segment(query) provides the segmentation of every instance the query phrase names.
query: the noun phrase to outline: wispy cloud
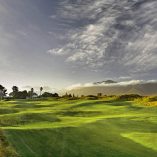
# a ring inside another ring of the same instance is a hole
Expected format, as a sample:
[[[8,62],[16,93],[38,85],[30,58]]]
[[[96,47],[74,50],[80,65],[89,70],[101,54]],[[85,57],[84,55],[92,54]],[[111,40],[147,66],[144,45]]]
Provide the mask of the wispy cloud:
[[[65,55],[65,54],[62,48],[58,48],[54,49],[51,49],[47,51],[48,54],[55,55],[59,55],[60,56]]]
[[[78,0],[75,2],[68,0],[64,0],[66,1],[61,2],[61,7],[58,14],[63,20],[72,20],[78,27],[73,27],[67,32],[68,36],[66,44],[60,48],[49,50],[50,54],[61,55],[64,57],[66,62],[81,63],[80,65],[88,67],[92,69],[102,68],[110,71],[114,68],[112,67],[123,70],[132,74],[140,72],[148,72],[153,69],[157,68],[156,59],[157,61],[157,55],[156,51],[157,47],[156,40],[157,42],[157,31],[156,33],[157,25],[157,9],[156,11],[157,4],[157,0],[135,0],[130,1],[124,0],[97,0],[99,1],[85,0],[87,1]],[[111,67],[107,69],[106,67]]]

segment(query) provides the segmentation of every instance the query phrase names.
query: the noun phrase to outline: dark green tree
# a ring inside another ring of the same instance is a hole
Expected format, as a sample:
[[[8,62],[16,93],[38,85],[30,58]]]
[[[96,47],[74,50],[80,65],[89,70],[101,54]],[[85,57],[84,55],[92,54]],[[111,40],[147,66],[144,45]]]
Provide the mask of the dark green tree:
[[[17,98],[19,90],[20,89],[16,86],[13,86],[12,89],[12,93],[8,94],[14,98]]]
[[[42,97],[52,97],[53,95],[53,94],[48,92],[44,92],[42,95]]]
[[[28,96],[28,94],[26,90],[18,92],[18,97],[21,99],[26,99]]]
[[[59,97],[58,93],[54,93],[53,95],[53,93],[45,92],[42,94],[42,97]]]
[[[7,92],[6,94],[7,90],[4,86],[0,85],[0,100],[2,100],[5,95],[6,97]]]
[[[13,86],[12,88],[13,92],[18,92],[19,90],[20,89],[16,86]]]
[[[30,92],[29,90],[28,93],[28,97],[32,99],[34,98],[32,97],[37,97],[38,95],[38,94],[34,92],[34,88],[31,88]]]

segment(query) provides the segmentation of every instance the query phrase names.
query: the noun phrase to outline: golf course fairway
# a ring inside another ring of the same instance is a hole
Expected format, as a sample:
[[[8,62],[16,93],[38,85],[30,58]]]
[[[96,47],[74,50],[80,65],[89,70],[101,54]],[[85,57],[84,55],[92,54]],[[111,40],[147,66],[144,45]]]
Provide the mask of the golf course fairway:
[[[26,100],[4,101],[0,101],[0,129],[11,147],[15,150],[20,157],[157,157],[157,106],[147,106],[139,104],[134,101],[110,100],[103,99],[93,100],[77,99],[79,100],[54,99],[49,99],[45,100]],[[10,154],[6,157],[12,157]]]

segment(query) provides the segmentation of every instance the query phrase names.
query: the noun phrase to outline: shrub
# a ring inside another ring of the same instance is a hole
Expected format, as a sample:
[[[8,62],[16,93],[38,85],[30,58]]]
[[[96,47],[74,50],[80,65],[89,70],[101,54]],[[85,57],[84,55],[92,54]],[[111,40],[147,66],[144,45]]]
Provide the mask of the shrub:
[[[137,99],[141,99],[143,97],[137,94],[130,94],[128,95],[122,95],[117,98],[119,100],[128,100],[129,101]]]
[[[90,100],[97,100],[98,98],[98,97],[93,95],[89,95],[85,97],[85,99]]]

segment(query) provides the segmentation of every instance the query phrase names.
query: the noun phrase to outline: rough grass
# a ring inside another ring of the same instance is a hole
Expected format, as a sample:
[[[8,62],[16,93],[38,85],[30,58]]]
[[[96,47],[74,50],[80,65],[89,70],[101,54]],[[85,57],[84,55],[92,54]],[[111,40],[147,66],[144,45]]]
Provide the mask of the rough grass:
[[[3,131],[1,129],[0,131],[0,157],[19,157],[19,156],[13,148],[11,147],[6,138],[4,135]]]
[[[113,99],[103,98],[105,99],[93,100],[84,99],[80,100],[68,100],[64,99],[58,100],[35,100],[31,101],[27,100],[10,101],[6,102],[0,102],[0,127],[5,133],[7,139],[16,152],[23,157],[97,157],[157,157],[157,106],[147,106],[142,104],[144,100],[128,101],[121,101]],[[153,103],[157,101],[151,98],[151,101],[146,101]]]

